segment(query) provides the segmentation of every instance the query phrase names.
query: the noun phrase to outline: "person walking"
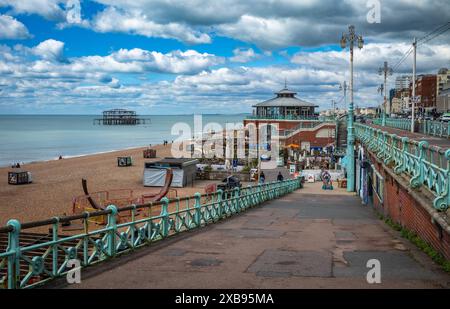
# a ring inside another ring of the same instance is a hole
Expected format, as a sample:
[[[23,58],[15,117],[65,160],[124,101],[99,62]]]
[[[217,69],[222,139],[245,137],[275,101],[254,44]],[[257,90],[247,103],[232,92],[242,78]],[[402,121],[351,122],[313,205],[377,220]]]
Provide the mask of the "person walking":
[[[263,171],[261,171],[259,179],[259,183],[262,184],[264,184],[265,180],[265,176]]]
[[[283,181],[284,179],[283,175],[282,174],[280,170],[277,176],[277,181]]]

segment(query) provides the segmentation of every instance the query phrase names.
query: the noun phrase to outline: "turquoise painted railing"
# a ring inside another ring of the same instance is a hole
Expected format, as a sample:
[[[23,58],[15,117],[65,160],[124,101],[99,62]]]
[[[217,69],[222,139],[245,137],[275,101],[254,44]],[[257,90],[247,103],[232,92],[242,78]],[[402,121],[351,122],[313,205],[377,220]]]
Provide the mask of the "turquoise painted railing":
[[[8,221],[7,226],[0,229],[0,237],[7,240],[7,246],[0,254],[0,287],[12,289],[35,287],[55,278],[64,276],[72,269],[68,265],[69,261],[75,259],[79,261],[82,268],[101,262],[122,254],[182,232],[198,228],[221,220],[260,204],[266,201],[280,197],[301,187],[301,178],[279,181],[226,192],[219,190],[215,193],[210,195],[203,195],[196,193],[193,197],[170,199],[164,198],[161,202],[143,205],[135,205],[119,208],[113,205],[108,206],[106,210],[93,213],[86,212],[77,216],[54,218],[39,222],[26,223],[22,225],[15,219]],[[60,223],[75,222],[82,222],[82,233],[64,236],[59,233]],[[30,242],[30,237],[37,234],[25,233],[32,228],[50,228],[50,234],[37,241]],[[105,215],[108,223],[103,228],[97,225],[91,230],[89,225],[93,224],[91,220]],[[130,213],[129,219],[124,222],[121,213]]]
[[[421,120],[416,122],[416,129],[418,123],[418,132],[423,134],[440,137],[449,138],[450,136],[450,127],[448,122],[444,122],[428,120]],[[404,119],[386,118],[386,126],[395,128],[409,131],[411,128],[411,119]],[[381,125],[382,121],[379,117],[375,119],[373,119],[373,123],[377,125]]]
[[[409,119],[388,118],[386,118],[385,122],[386,126],[399,129],[406,130],[410,130],[411,128],[411,120]],[[382,119],[380,118],[374,118],[372,121],[374,124],[382,126]]]
[[[448,123],[449,122],[443,122],[428,120],[426,120],[420,124],[420,129],[421,133],[434,136],[449,138],[450,136],[450,127]]]
[[[250,116],[246,116],[246,119],[252,119],[259,120],[257,119],[266,120],[319,120],[319,117],[317,116],[303,116],[289,115],[283,116],[285,115],[267,115],[263,116],[251,115]]]
[[[419,142],[395,135],[370,126],[359,123],[355,123],[355,133],[357,138],[372,152],[388,166],[392,167],[393,171],[397,174],[404,173],[411,177],[409,185],[413,188],[417,188],[423,186],[429,189],[435,197],[433,203],[434,208],[440,210],[445,210],[449,207],[450,201],[450,184],[449,180],[450,172],[450,149],[445,150],[439,147],[430,146],[425,140]]]

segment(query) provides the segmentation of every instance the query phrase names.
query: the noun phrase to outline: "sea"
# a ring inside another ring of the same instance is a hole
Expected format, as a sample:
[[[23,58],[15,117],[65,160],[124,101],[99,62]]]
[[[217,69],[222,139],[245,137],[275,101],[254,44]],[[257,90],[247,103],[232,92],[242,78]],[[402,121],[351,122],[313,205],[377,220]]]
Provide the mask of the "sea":
[[[0,115],[0,166],[9,166],[15,163],[26,163],[58,159],[59,155],[66,158],[113,151],[130,148],[161,144],[166,140],[170,142],[180,137],[180,134],[172,135],[172,127],[177,123],[185,123],[191,127],[192,132],[198,132],[194,130],[194,115],[140,115],[141,118],[150,119],[150,123],[143,125],[102,125],[94,124],[94,119],[100,117],[95,115]],[[206,114],[200,115],[203,127],[208,123],[217,123],[225,128],[226,123],[241,123],[247,114]]]

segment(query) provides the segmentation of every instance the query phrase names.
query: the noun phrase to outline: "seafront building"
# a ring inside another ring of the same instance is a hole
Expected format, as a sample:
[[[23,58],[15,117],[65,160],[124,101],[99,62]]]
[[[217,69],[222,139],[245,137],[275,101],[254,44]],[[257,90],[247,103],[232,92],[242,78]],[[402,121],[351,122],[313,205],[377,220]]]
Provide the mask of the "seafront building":
[[[315,110],[318,106],[314,104],[298,98],[296,92],[288,89],[286,85],[283,89],[275,93],[275,97],[259,103],[253,106],[254,108],[252,116],[248,116],[244,121],[244,126],[251,124],[256,126],[258,137],[260,128],[266,125],[271,124],[278,127],[278,136],[280,145],[280,149],[286,148],[290,145],[296,145],[303,150],[309,151],[320,150],[333,144],[335,140],[336,122],[332,119],[325,121],[319,118],[319,113]]]

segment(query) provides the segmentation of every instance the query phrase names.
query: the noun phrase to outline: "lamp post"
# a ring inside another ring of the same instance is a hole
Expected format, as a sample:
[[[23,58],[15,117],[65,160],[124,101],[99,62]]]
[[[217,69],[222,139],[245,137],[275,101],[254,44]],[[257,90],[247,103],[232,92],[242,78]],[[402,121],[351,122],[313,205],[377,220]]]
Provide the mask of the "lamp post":
[[[349,88],[349,87],[346,82],[345,80],[343,83],[339,84],[339,90],[342,91],[343,91],[344,95],[344,105],[346,108],[347,103],[347,99],[346,97],[347,91]]]
[[[385,60],[383,67],[380,67],[379,70],[379,75],[384,75],[384,98],[382,116],[382,126],[385,126],[386,120],[386,108],[387,94],[386,96],[387,90],[387,76],[393,74],[393,69],[388,66],[388,62],[386,61]]]
[[[355,162],[354,143],[355,139],[354,134],[353,120],[354,116],[353,105],[354,104],[353,99],[353,54],[354,44],[356,43],[358,48],[361,49],[364,42],[362,36],[355,33],[355,27],[350,24],[348,33],[343,33],[341,39],[340,44],[342,48],[346,48],[348,44],[350,51],[350,101],[348,110],[347,141],[347,192],[355,192]]]
[[[384,93],[384,84],[382,84],[378,87],[377,91],[379,91],[377,92],[381,94],[382,97]],[[378,117],[380,117],[380,115],[382,119],[382,107],[379,109],[377,109]]]

